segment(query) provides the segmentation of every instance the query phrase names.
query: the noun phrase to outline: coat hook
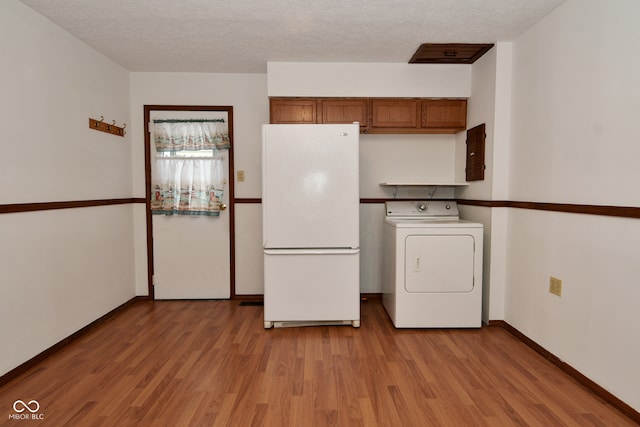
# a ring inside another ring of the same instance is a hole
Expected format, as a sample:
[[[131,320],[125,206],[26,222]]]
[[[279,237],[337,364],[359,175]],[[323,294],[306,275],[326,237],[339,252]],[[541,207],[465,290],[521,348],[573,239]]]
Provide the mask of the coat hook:
[[[101,115],[100,118],[99,123],[100,121],[100,123],[104,121],[104,116]]]
[[[126,123],[123,123],[122,128],[122,129],[126,129]]]
[[[115,126],[116,122],[117,121],[113,120],[111,125],[114,126]]]

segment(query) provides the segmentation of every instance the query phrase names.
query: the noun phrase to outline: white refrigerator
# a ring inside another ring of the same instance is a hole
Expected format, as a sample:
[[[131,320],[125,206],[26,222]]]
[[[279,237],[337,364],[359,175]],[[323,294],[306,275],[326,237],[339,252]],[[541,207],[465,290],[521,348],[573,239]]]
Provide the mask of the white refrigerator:
[[[359,261],[359,124],[321,125],[274,124],[263,125],[262,158],[263,249],[264,253],[264,327],[281,326],[301,326],[319,324],[350,324],[355,327],[360,327]]]

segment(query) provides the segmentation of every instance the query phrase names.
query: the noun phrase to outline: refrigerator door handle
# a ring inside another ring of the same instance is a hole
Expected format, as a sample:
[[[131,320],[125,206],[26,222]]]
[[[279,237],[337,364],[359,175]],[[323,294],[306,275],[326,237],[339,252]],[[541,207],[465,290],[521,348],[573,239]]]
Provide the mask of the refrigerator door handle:
[[[264,255],[307,255],[312,254],[317,255],[354,254],[358,254],[361,250],[358,248],[305,248],[301,249],[264,249]]]

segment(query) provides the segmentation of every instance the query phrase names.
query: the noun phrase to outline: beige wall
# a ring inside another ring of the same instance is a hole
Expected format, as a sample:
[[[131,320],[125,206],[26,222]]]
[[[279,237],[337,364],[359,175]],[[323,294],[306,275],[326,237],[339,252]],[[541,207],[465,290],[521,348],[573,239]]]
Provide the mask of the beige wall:
[[[635,125],[640,114],[640,58],[627,54],[640,34],[634,19],[640,16],[640,3],[632,0],[617,0],[610,2],[569,0],[508,46],[497,45],[496,75],[483,74],[483,65],[474,66],[474,84],[479,76],[487,87],[495,84],[495,96],[473,87],[470,116],[473,123],[477,104],[486,109],[481,119],[493,124],[493,133],[488,132],[489,154],[487,183],[471,186],[460,194],[464,199],[503,200],[629,206],[640,206],[638,157],[640,152]],[[485,314],[489,320],[503,319],[540,345],[636,409],[640,409],[640,373],[636,362],[640,357],[640,341],[636,339],[640,322],[639,250],[640,221],[632,219],[502,208],[463,207],[462,213],[483,222],[490,233],[490,252],[484,264],[490,263],[489,294],[485,294]],[[550,275],[563,279],[563,294],[560,299],[548,292]],[[458,161],[463,150],[459,144]]]
[[[0,1],[0,94],[0,119],[2,131],[0,165],[0,204],[6,204],[122,198],[132,198],[131,177],[130,135],[120,137],[88,129],[88,117],[129,124],[129,73],[16,0]],[[0,376],[134,297],[133,230],[133,209],[129,204],[0,215],[0,340],[1,344]]]
[[[597,0],[569,0],[513,43],[513,83],[509,199],[518,200],[605,205],[640,206],[640,169],[636,163],[640,153],[636,128],[640,110],[640,57],[627,54],[633,50],[640,33],[636,20],[640,13],[640,3],[634,0],[616,0],[605,3]],[[640,371],[636,362],[640,359],[640,342],[637,338],[640,321],[640,263],[640,220],[513,209],[508,214],[505,320],[551,352],[638,410],[640,406]],[[563,296],[558,298],[548,293],[549,279],[552,275],[563,280]]]

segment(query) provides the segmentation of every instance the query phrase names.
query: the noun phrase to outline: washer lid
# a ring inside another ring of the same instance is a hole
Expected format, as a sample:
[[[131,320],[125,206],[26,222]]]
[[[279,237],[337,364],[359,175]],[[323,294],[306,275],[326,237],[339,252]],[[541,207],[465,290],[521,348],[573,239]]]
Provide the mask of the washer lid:
[[[459,213],[456,201],[390,201],[385,203],[386,213],[387,218],[405,218],[410,219],[414,218],[427,219],[441,219],[446,218],[451,219],[455,219],[459,218]]]

